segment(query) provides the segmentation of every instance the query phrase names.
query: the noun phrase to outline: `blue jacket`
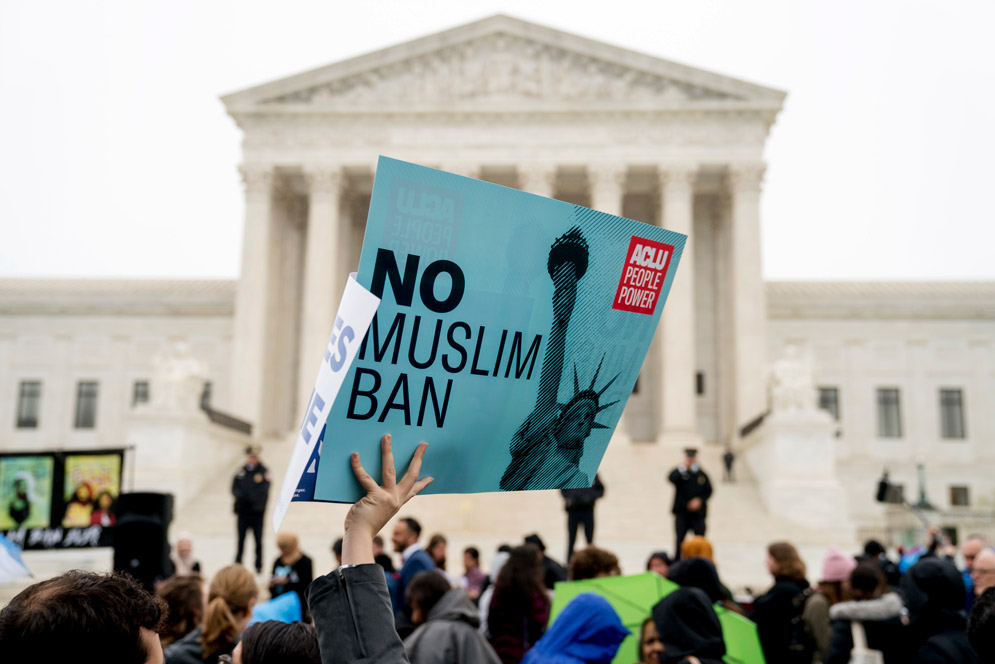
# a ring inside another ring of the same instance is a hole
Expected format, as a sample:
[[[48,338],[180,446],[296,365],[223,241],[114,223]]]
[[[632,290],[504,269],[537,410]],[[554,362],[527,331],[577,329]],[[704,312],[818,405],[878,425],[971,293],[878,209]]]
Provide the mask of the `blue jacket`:
[[[391,589],[391,601],[395,617],[405,608],[405,595],[407,586],[416,574],[422,571],[436,569],[435,563],[426,551],[419,549],[409,557],[400,570],[400,576],[396,583]]]
[[[611,605],[601,596],[591,593],[584,593],[571,600],[543,636],[525,656],[521,664],[607,664],[614,658],[622,641],[630,634]]]

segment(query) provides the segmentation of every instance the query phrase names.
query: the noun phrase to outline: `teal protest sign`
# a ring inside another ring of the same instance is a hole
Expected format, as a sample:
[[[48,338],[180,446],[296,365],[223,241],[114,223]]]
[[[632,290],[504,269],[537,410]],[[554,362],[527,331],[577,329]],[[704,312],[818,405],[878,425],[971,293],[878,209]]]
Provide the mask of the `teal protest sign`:
[[[590,486],[641,367],[676,272],[686,239],[685,235],[563,202],[383,157],[379,160],[356,282],[381,300],[365,337],[354,340],[356,354],[328,411],[323,441],[307,464],[316,473],[304,499],[353,502],[362,495],[347,459],[356,450],[374,478],[380,475],[379,438],[391,432],[396,459],[407,459],[421,440],[430,442],[422,473],[436,477],[427,493],[460,493]]]

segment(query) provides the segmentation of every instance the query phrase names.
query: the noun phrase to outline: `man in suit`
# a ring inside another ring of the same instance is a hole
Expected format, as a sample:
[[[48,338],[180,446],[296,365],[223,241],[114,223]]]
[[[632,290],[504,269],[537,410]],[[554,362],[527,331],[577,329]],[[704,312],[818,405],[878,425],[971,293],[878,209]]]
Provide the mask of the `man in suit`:
[[[693,531],[695,535],[704,536],[706,528],[707,502],[713,491],[708,477],[696,462],[697,449],[689,448],[685,450],[685,461],[671,472],[668,480],[676,487],[672,511],[674,515],[676,537],[675,546],[676,550],[674,559],[678,561],[681,557],[681,545],[688,531]]]
[[[398,579],[392,590],[391,597],[392,606],[395,616],[401,615],[405,606],[405,593],[408,585],[416,574],[422,571],[435,569],[436,565],[429,554],[421,548],[418,542],[421,531],[420,523],[411,517],[400,519],[395,525],[392,536],[392,541],[395,551],[401,554],[402,565]]]

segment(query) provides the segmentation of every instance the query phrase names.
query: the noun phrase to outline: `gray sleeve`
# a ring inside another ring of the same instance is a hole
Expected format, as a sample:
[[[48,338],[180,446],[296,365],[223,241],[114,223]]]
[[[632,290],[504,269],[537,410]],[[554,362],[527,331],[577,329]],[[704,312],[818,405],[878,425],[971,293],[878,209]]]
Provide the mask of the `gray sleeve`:
[[[365,564],[337,571],[316,579],[308,589],[307,598],[316,629],[323,664],[331,664],[335,662],[391,664],[409,664],[402,643],[395,630],[394,619],[383,570],[379,565]]]

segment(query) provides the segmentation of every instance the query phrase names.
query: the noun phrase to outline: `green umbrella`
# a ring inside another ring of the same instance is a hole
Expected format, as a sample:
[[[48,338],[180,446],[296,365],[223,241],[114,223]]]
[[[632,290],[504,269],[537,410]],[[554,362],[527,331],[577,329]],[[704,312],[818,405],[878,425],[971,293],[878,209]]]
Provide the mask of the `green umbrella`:
[[[550,613],[550,626],[569,601],[581,593],[591,592],[602,596],[612,605],[623,623],[632,633],[621,645],[612,664],[630,664],[638,659],[638,643],[642,622],[651,615],[652,607],[661,599],[680,586],[675,583],[663,578],[652,572],[636,575],[609,577],[571,582],[556,583],[554,598]],[[724,659],[728,664],[765,664],[755,624],[747,619],[716,604],[715,609],[722,627],[727,653]]]
[[[766,664],[759,638],[756,624],[743,616],[717,604],[714,607],[720,623],[727,652],[723,660],[729,664]]]

